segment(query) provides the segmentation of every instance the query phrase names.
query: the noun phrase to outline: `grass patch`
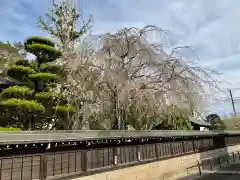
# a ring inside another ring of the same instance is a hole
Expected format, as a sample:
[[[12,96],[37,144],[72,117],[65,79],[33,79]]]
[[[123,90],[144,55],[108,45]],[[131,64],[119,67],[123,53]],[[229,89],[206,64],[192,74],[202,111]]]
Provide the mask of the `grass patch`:
[[[19,128],[8,128],[0,127],[0,131],[21,131],[21,129]]]

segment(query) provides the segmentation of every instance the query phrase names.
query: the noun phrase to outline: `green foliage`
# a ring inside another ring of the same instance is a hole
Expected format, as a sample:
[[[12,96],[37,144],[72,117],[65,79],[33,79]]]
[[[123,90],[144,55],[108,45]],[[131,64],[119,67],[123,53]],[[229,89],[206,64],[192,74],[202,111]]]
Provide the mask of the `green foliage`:
[[[221,119],[219,115],[215,114],[211,114],[207,116],[206,115],[206,120],[212,125],[211,128],[212,129],[218,130],[222,130],[226,128],[224,123]]]
[[[50,97],[52,99],[54,96],[55,95],[51,92],[40,92],[35,94],[36,99],[41,100],[48,100]]]
[[[36,71],[30,67],[23,66],[17,65],[18,66],[13,66],[13,67],[9,69],[7,73],[8,75],[9,76],[20,81],[24,82],[28,82],[29,80],[29,78],[28,78],[30,74],[32,74],[36,73]]]
[[[6,122],[1,122],[1,124],[5,124],[5,125],[9,124],[13,126],[25,129],[30,129],[34,128],[34,125],[42,119],[44,115],[45,111],[45,110],[44,106],[40,104],[35,101],[31,101],[18,99],[13,98],[3,101],[0,102],[1,121],[2,119]]]
[[[214,120],[221,119],[219,115],[215,114],[210,114],[207,116],[206,117],[207,122],[212,123]]]
[[[27,45],[27,48],[26,49],[31,53],[38,57],[38,59],[37,59],[39,63],[50,62],[55,60],[59,57],[61,56],[61,52],[55,49],[54,47],[43,44],[33,44],[31,45]]]
[[[33,100],[25,100],[12,98],[1,102],[0,103],[1,120],[4,116],[4,120],[11,124],[12,125],[25,129],[30,129],[35,128],[36,123],[41,121],[44,116],[45,112],[45,107],[37,102]]]
[[[54,47],[55,45],[56,44],[49,39],[37,36],[33,36],[31,37],[30,37],[26,40],[24,44],[26,49],[28,45],[37,44],[45,44],[49,46]]]
[[[0,131],[15,131],[18,132],[22,130],[19,128],[6,128],[0,127]]]
[[[49,91],[49,88],[53,87],[55,86],[53,86],[56,81],[57,83],[58,76],[56,74],[46,73],[35,73],[37,74],[33,74],[29,76],[29,80],[30,78],[33,83],[34,81],[35,87],[35,92],[46,91],[44,92]]]
[[[29,75],[29,78],[34,82],[36,83],[34,84],[38,86],[36,87],[35,88],[37,92],[42,91],[46,91],[48,87],[48,85],[57,81],[58,77],[56,74],[46,73],[41,73],[43,72]]]
[[[63,106],[56,106],[55,108],[56,112],[63,113],[69,113],[67,112],[74,113],[75,111],[75,107],[72,105],[65,105]]]
[[[35,70],[37,69],[37,61],[36,60],[32,60],[31,62],[30,60],[30,67]]]
[[[67,118],[72,116],[76,111],[75,107],[72,105],[65,105],[61,106],[56,106],[55,109],[57,117],[59,117],[61,119],[67,119]]]
[[[64,105],[68,104],[67,103],[67,99],[60,93],[56,93],[58,94],[51,92],[38,92],[40,93],[36,93],[35,96],[36,100],[41,103],[49,106]]]
[[[70,4],[64,1],[57,3],[53,2],[52,6],[53,6],[46,15],[46,20],[40,17],[39,22],[39,24],[42,28],[44,30],[51,35],[59,40],[62,44],[62,45],[68,41],[68,40],[73,41],[77,40],[80,37],[87,32],[87,31],[90,27],[91,18],[90,18],[82,23],[81,22],[82,26],[79,31],[76,28],[76,23],[77,25],[79,20],[80,22],[82,18],[81,16],[83,11],[78,11],[75,6],[74,4]],[[69,17],[63,20],[62,16]],[[67,36],[70,39],[66,39]]]
[[[59,57],[61,56],[61,52],[55,49],[55,43],[50,40],[45,38],[34,36],[27,39],[24,44],[25,49],[29,52],[35,55],[37,58],[38,65],[42,64],[40,63],[50,62],[55,60]],[[37,68],[39,68],[38,66]]]
[[[50,82],[52,82],[58,79],[58,76],[55,74],[50,73],[46,73],[40,72],[42,73],[38,73],[29,75],[29,79],[30,78],[35,81]]]
[[[53,87],[56,81],[62,76],[64,71],[62,67],[48,62],[56,60],[61,54],[59,51],[54,48],[54,43],[50,40],[43,38],[34,36],[27,39],[24,44],[25,50],[36,55],[36,60],[32,61],[28,61],[20,58],[13,67],[8,70],[7,74],[11,77],[25,83],[26,86],[14,86],[4,89],[0,95],[0,126],[8,126],[17,127],[23,129],[40,129],[54,118],[58,118],[58,122],[61,127],[65,125],[61,124],[68,121],[65,121],[76,112],[72,105],[67,105],[67,100],[60,94],[49,92],[49,87]]]
[[[74,115],[76,111],[74,106],[70,105],[64,105],[62,106],[57,106],[54,108],[56,117],[57,120],[55,125],[57,129],[64,129],[68,128],[70,124],[72,116]]]
[[[40,68],[41,72],[53,73],[54,74],[63,75],[64,71],[63,67],[60,65],[52,64],[48,63],[45,63],[41,64]]]
[[[35,94],[35,98],[37,101],[45,106],[49,107],[56,106],[58,104],[58,100],[56,96],[51,92],[40,92]]]
[[[33,112],[44,112],[45,110],[44,106],[40,104],[33,100],[25,100],[13,98],[12,98],[10,99],[9,99],[5,101],[1,101],[0,104],[1,107],[7,107],[7,106],[9,107],[18,108],[24,111]]]
[[[21,60],[17,60],[15,64],[19,66],[26,66],[31,67],[31,65],[28,60],[20,59]]]
[[[166,107],[166,108],[162,113],[160,116],[160,118],[161,120],[154,125],[152,129],[155,130],[167,129],[168,130],[192,130],[193,128],[191,125],[189,118],[189,112],[185,109],[181,107],[171,105],[171,106]]]
[[[28,87],[20,86],[13,86],[3,90],[0,95],[2,99],[3,97],[4,99],[8,98],[12,98],[25,99],[31,99],[34,91]]]

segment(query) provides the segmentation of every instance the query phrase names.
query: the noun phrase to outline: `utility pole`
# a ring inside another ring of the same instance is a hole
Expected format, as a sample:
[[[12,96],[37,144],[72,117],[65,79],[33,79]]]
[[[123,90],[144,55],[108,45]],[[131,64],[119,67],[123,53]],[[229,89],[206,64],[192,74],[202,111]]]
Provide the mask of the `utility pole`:
[[[231,89],[228,89],[230,96],[233,110],[234,114],[234,116],[236,116],[236,112],[235,105],[233,98]]]

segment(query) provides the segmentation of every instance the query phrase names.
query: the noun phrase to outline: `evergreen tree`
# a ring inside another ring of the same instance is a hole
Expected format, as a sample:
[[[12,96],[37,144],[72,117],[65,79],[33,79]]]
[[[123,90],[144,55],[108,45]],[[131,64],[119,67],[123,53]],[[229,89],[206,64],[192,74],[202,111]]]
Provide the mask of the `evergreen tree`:
[[[206,116],[207,123],[208,121],[211,125],[211,129],[214,130],[224,130],[226,127],[223,121],[219,115],[217,114],[208,114],[210,115]]]
[[[26,85],[24,86],[13,86],[3,90],[0,95],[1,101],[0,100],[1,124],[2,126],[11,125],[9,126],[19,127],[25,130],[28,129],[40,129],[48,127],[49,123],[62,129],[69,116],[74,113],[74,109],[60,94],[53,91],[59,78],[64,78],[64,71],[61,66],[53,62],[62,55],[55,47],[54,43],[48,39],[40,37],[30,37],[25,41],[24,46],[26,51],[35,55],[37,59],[31,62],[23,59],[16,62],[16,65],[9,69],[7,75],[22,82]],[[51,120],[55,119],[55,121]]]

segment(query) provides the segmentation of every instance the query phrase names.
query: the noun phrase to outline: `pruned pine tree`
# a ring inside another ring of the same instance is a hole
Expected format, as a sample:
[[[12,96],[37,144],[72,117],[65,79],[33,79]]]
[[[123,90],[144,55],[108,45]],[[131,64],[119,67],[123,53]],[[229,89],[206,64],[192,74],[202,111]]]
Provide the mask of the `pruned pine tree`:
[[[67,104],[66,100],[61,95],[51,91],[51,87],[55,85],[58,80],[61,76],[61,67],[56,65],[53,63],[57,58],[61,56],[61,52],[55,49],[55,44],[49,39],[34,36],[27,39],[24,44],[24,47],[26,51],[33,54],[37,57],[35,61],[30,61],[22,59],[17,61],[16,64],[7,71],[7,75],[25,84],[22,86],[13,86],[3,90],[0,95],[1,101],[0,100],[1,117],[2,123],[6,126],[8,125],[18,127],[24,130],[31,130],[48,128],[49,124],[59,124],[61,127],[66,121],[66,114],[72,114],[75,110],[72,106]],[[54,123],[51,119],[55,119]]]

